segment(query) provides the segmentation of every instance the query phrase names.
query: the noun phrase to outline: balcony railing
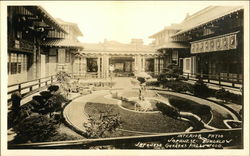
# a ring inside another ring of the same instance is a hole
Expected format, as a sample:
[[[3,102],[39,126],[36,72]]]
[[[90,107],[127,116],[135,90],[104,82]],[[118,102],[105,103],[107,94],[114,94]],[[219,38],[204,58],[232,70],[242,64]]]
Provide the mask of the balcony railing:
[[[34,48],[34,44],[31,42],[24,40],[10,40],[8,44],[9,44],[9,48],[17,49],[23,51],[33,52]]]

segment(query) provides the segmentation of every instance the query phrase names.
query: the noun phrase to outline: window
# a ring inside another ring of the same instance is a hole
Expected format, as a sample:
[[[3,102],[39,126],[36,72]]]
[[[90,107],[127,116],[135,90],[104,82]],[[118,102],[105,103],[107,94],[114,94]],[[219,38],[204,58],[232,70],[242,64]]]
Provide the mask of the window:
[[[97,58],[87,58],[87,72],[97,72],[98,70],[97,62]]]
[[[146,67],[145,71],[148,72],[153,72],[154,70],[154,59],[147,59],[145,65],[146,63]]]
[[[172,63],[176,65],[178,65],[178,51],[173,51],[172,54]]]
[[[65,63],[66,58],[65,60],[66,55],[65,50],[66,49],[58,49],[58,63]]]
[[[185,60],[186,64],[186,65],[185,69],[188,70],[190,70],[190,58]]]
[[[70,58],[71,60],[70,56],[71,57],[70,51],[68,50],[66,50],[66,63],[70,63]]]
[[[27,70],[27,66],[28,56],[25,54],[10,53],[8,56],[9,56],[8,63],[8,74],[20,74],[18,73],[26,72]]]

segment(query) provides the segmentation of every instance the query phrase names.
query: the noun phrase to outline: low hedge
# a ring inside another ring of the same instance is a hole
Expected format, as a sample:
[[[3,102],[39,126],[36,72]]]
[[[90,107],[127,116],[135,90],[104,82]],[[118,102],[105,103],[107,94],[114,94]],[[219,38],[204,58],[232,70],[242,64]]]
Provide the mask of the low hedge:
[[[164,88],[167,88],[173,90],[173,91],[183,93],[188,92],[193,93],[193,86],[191,84],[180,81],[172,80],[168,81],[166,81],[163,85]]]
[[[170,89],[175,92],[184,93],[190,93],[194,95],[195,96],[203,98],[211,97],[215,97],[218,99],[220,99],[226,102],[232,102],[238,104],[242,104],[242,95],[235,94],[225,90],[226,89],[222,89],[218,90],[209,88],[208,87],[201,79],[194,84],[192,84],[185,82],[177,80],[165,80],[164,82],[158,83],[163,85],[163,88],[167,88]]]

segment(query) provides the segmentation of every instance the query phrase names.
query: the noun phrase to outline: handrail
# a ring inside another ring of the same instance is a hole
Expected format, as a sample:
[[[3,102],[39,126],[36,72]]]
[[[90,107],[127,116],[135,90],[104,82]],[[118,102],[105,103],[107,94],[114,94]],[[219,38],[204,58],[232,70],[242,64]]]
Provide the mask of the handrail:
[[[10,87],[12,87],[16,85],[27,83],[40,80],[40,79],[44,79],[53,77],[56,75],[50,75],[52,76],[42,77],[44,78],[35,79],[23,82],[19,83],[15,83],[15,84],[8,85],[8,89]]]
[[[148,135],[135,136],[119,137],[106,138],[90,139],[73,140],[69,141],[63,141],[47,142],[31,143],[17,144],[13,144],[9,143],[8,148],[13,149],[39,149],[60,148],[65,148],[63,149],[71,148],[75,149],[86,148],[93,146],[115,145],[128,144],[131,146],[132,144],[134,145],[138,143],[139,142],[143,143],[144,142],[153,142],[162,143],[169,139],[174,138],[178,138],[178,136],[183,135],[192,135],[194,136],[201,135],[203,139],[203,137],[208,137],[208,135],[223,135],[224,140],[228,139],[228,140],[232,139],[232,142],[229,144],[224,144],[224,147],[235,146],[242,146],[242,135],[241,137],[242,129],[240,128],[236,128],[232,129],[227,129],[211,130],[195,132],[183,132],[167,133]],[[190,138],[193,139],[201,139],[198,137],[196,138]]]
[[[6,93],[9,95],[13,93],[18,91],[19,93],[20,91],[20,94],[24,97],[30,93],[29,92],[40,90],[39,89],[42,87],[42,84],[46,84],[43,86],[47,86],[49,81],[51,85],[53,83],[55,79],[55,75],[51,75],[53,76],[49,76],[37,79],[27,81],[19,83],[8,85],[8,89],[13,87],[15,86],[18,88],[16,89],[12,89]],[[22,91],[26,89],[30,89],[28,90],[30,91],[27,93],[28,92],[22,93]],[[32,82],[36,82],[34,84],[30,84],[30,85],[28,84]],[[34,86],[38,86],[39,87],[35,89],[32,87],[36,87]],[[26,86],[22,86],[22,85],[26,84],[28,85]],[[8,103],[10,100],[10,98],[8,98]]]
[[[191,73],[183,72],[183,74],[181,74],[187,78],[187,80],[193,80],[191,79],[197,80],[196,76],[200,76],[203,79],[207,80],[207,83],[216,84],[222,86],[227,86],[231,87],[235,88],[239,88],[241,87],[236,87],[235,84],[241,84],[242,86],[243,82],[242,83],[243,79],[244,78],[240,78],[239,74],[235,74],[237,75],[236,79],[235,77],[231,77],[227,74],[226,76],[224,75],[219,74],[215,75],[209,74],[195,73]],[[227,83],[231,83],[231,86],[230,85],[226,85],[222,84],[223,82]],[[216,81],[218,81],[218,83],[211,82],[211,80]]]

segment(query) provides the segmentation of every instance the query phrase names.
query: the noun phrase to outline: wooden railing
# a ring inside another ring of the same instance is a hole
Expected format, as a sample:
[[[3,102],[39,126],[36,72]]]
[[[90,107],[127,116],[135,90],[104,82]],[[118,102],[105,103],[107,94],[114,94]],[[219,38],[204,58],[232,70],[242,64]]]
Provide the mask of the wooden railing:
[[[33,93],[39,90],[43,87],[48,86],[50,84],[54,83],[56,80],[55,75],[51,76],[50,76],[38,79],[28,81],[20,83],[8,85],[8,101],[9,103],[11,99],[10,98],[11,94],[15,92],[20,92],[23,98],[24,97],[25,97],[32,94]]]
[[[8,44],[9,48],[11,48],[23,50],[31,52],[33,52],[34,48],[34,46],[33,42],[28,41],[21,39],[19,40],[9,40]]]
[[[226,86],[236,88],[241,88],[243,83],[243,80],[241,75],[237,74],[232,75],[224,74],[221,73],[221,74],[214,75],[210,74],[204,74],[196,73],[192,74],[188,73],[183,73],[183,76],[188,80],[198,80],[199,77],[204,80],[204,82],[212,84],[215,84],[221,86]]]
[[[96,72],[88,72],[86,73],[71,73],[70,75],[74,77],[75,78],[80,78],[84,79],[93,78],[98,78],[98,73]],[[100,74],[101,76],[101,73]]]
[[[8,148],[11,149],[88,149],[92,147],[105,146],[109,145],[115,147],[119,149],[154,149],[155,146],[150,145],[157,145],[163,147],[162,149],[193,149],[226,148],[231,148],[242,149],[243,145],[242,130],[240,127],[235,129],[226,129],[206,131],[196,132],[186,132],[170,133],[166,133],[150,135],[135,136],[121,137],[107,138],[91,139],[87,139],[68,141],[44,142],[36,143],[14,144],[9,143]],[[183,146],[168,146],[171,145],[184,145],[187,140],[192,140],[193,143],[186,143],[187,147]],[[185,141],[184,143],[172,142],[168,140]],[[208,141],[207,143],[202,143],[204,139]],[[190,147],[190,144],[194,145]],[[211,140],[210,144],[209,140]]]

